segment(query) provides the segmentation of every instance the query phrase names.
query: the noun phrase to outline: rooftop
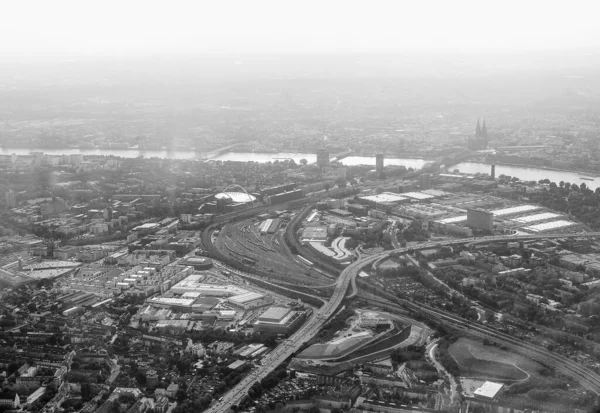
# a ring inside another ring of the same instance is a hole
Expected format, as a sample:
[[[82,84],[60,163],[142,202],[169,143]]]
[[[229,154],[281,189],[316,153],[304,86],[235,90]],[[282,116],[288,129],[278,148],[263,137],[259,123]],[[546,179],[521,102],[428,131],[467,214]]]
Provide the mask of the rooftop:
[[[529,226],[522,229],[533,232],[541,232],[558,229],[567,227],[577,225],[575,222],[564,220],[559,220],[533,225]]]
[[[401,194],[405,197],[414,198],[412,199],[422,200],[434,198],[434,195],[422,192],[408,192]]]
[[[486,381],[482,386],[474,391],[474,395],[489,398],[494,398],[503,386],[503,383],[498,383]]]
[[[223,192],[215,195],[215,198],[219,200],[231,199],[232,203],[247,203],[255,201],[256,199],[255,197],[246,193],[242,192]]]
[[[191,298],[191,299],[184,298],[164,297],[154,297],[147,301],[151,304],[173,305],[176,306],[190,306],[194,303],[195,299]]]
[[[262,314],[260,315],[259,320],[282,320],[290,311],[290,309],[286,307],[282,307],[275,306],[271,307]]]
[[[515,218],[512,220],[521,223],[528,223],[532,222],[545,220],[558,217],[561,215],[559,214],[547,212],[545,213],[540,213],[532,215],[523,216],[518,218]]]
[[[407,199],[405,196],[401,196],[397,194],[389,192],[383,192],[383,193],[376,195],[365,196],[360,198],[368,201],[377,203],[394,202],[399,202],[403,201]]]
[[[532,205],[522,205],[520,206],[512,207],[495,210],[491,211],[497,218],[499,216],[510,215],[540,209],[541,207],[542,206]]]
[[[450,217],[438,220],[436,221],[445,224],[463,222],[467,220],[467,216],[465,215],[459,215],[461,216]]]
[[[229,301],[236,303],[245,303],[260,299],[264,297],[264,295],[256,292],[247,292],[245,293],[233,296],[229,298]]]

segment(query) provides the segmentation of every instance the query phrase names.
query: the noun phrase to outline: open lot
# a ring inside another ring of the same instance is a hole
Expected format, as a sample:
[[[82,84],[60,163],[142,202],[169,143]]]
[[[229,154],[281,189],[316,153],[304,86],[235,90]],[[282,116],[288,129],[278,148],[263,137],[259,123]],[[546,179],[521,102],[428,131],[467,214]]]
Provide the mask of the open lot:
[[[532,373],[533,374],[541,370],[542,366],[520,355],[509,352],[490,345],[486,346],[480,341],[465,338],[461,338],[449,347],[449,351],[452,356],[457,362],[461,370],[461,375],[467,377],[510,382],[523,381],[528,379]]]

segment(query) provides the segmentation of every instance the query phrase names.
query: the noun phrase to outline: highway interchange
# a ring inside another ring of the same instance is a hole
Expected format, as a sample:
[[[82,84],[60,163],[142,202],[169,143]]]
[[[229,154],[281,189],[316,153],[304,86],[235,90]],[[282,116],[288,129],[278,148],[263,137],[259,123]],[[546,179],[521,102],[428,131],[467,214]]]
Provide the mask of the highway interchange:
[[[374,255],[362,257],[344,269],[338,278],[333,295],[303,326],[264,358],[260,366],[256,368],[239,383],[208,409],[209,413],[225,412],[244,398],[253,384],[265,377],[280,364],[295,353],[302,345],[314,337],[325,323],[336,311],[345,297],[348,287],[352,284],[353,292],[356,292],[355,281],[357,274],[365,267],[381,259],[420,250],[445,246],[502,241],[501,242],[540,239],[586,237],[600,237],[600,232],[588,233],[531,235],[514,235],[494,236],[424,243],[409,247],[387,251]],[[487,328],[477,326],[482,336],[488,335],[511,344],[511,347],[555,367],[560,371],[572,377],[581,383],[584,387],[600,396],[600,376],[588,369],[564,357],[554,354],[543,348],[525,343]],[[447,322],[462,325],[463,320],[428,306],[410,303],[413,309],[424,311],[436,317],[441,317]]]

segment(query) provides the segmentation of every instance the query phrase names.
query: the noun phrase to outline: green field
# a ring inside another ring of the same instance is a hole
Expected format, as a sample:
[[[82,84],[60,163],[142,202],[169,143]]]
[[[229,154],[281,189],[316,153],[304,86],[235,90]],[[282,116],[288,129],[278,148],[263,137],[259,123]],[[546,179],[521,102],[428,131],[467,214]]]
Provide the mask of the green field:
[[[532,374],[542,369],[542,366],[527,358],[507,351],[502,350],[492,345],[484,346],[482,342],[465,338],[461,338],[449,347],[449,353],[457,361],[462,376],[494,380],[513,382],[526,380]]]

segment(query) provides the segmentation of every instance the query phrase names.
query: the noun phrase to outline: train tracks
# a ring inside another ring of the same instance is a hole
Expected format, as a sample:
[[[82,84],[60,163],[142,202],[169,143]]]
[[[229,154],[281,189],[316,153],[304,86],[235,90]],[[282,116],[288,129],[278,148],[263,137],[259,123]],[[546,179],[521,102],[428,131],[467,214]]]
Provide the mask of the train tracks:
[[[518,236],[495,236],[482,239],[466,239],[422,244],[408,248],[398,249],[362,258],[354,262],[340,272],[339,267],[323,261],[322,257],[317,257],[301,245],[294,233],[299,224],[315,205],[307,206],[289,222],[285,234],[285,240],[306,258],[312,258],[317,265],[333,274],[339,274],[334,292],[328,302],[320,308],[316,315],[288,340],[286,346],[274,350],[273,364],[262,368],[255,378],[263,376],[299,348],[300,344],[316,334],[323,324],[336,310],[341,303],[350,285],[356,292],[355,279],[359,272],[365,267],[380,259],[417,250],[448,245],[468,244],[475,242],[488,242],[533,239],[579,237],[599,237],[600,233]],[[553,353],[544,348],[517,339],[506,334],[482,326],[470,324],[465,320],[438,310],[424,304],[402,300],[402,304],[411,309],[420,311],[441,323],[477,336],[490,339],[545,364],[553,367],[558,371],[573,378],[585,388],[600,396],[600,377],[594,372],[565,357]],[[253,381],[244,380],[243,384],[238,386],[229,393],[227,402],[216,405],[210,411],[223,411],[240,398],[238,394],[245,394]],[[220,252],[211,242],[211,226],[203,234],[203,242],[209,253],[226,262],[232,261]]]

